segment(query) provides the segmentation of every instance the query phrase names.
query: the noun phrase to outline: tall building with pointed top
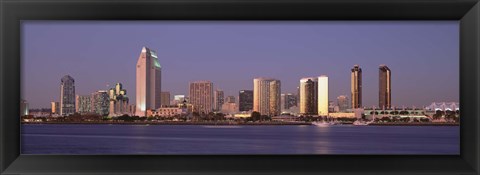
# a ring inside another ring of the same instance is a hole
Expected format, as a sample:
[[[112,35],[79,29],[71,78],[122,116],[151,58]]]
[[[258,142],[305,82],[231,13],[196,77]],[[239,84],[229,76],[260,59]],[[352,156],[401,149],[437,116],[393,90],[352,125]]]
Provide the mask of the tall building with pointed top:
[[[157,53],[153,50],[146,47],[143,47],[140,55],[137,62],[136,67],[136,109],[135,115],[143,117],[147,115],[147,110],[154,110],[160,108],[161,104],[161,67],[158,58]]]
[[[273,79],[267,78],[254,78],[253,107],[253,111],[259,112],[262,115],[267,115],[272,116],[279,115],[281,111],[281,87],[280,80]]]
[[[384,109],[382,108],[389,109],[391,108],[391,72],[389,68],[385,65],[383,64],[379,66],[379,108]]]
[[[60,115],[65,116],[67,116],[75,113],[76,108],[75,105],[75,83],[74,79],[70,76],[69,75],[65,75],[61,80],[60,89]]]
[[[354,66],[351,70],[351,100],[352,106],[351,104],[352,109],[361,108],[362,106],[362,69],[358,66],[360,65],[354,65]]]

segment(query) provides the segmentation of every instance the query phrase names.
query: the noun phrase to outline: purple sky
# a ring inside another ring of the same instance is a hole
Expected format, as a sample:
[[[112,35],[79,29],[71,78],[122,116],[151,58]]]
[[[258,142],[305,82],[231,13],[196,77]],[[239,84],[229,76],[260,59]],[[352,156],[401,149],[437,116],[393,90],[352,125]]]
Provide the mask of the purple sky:
[[[118,82],[123,84],[131,103],[135,103],[135,66],[143,45],[157,51],[162,69],[162,90],[171,92],[172,96],[176,94],[188,94],[187,90],[189,81],[200,80],[211,80],[215,87],[225,91],[225,96],[232,95],[238,96],[238,91],[244,89],[253,89],[253,77],[271,77],[281,80],[283,93],[295,93],[301,77],[329,75],[330,100],[334,100],[338,96],[344,94],[350,96],[350,70],[354,64],[359,64],[363,71],[363,98],[364,106],[378,105],[378,65],[385,64],[392,70],[392,105],[397,106],[428,105],[434,101],[459,101],[459,21],[336,21],[256,22],[160,21],[137,21],[123,22],[101,21],[22,21],[22,97],[30,103],[30,108],[49,107],[51,101],[59,101],[59,86],[61,77],[67,74],[71,75],[75,80],[77,94],[86,95],[98,90],[106,89],[107,82],[111,86]]]

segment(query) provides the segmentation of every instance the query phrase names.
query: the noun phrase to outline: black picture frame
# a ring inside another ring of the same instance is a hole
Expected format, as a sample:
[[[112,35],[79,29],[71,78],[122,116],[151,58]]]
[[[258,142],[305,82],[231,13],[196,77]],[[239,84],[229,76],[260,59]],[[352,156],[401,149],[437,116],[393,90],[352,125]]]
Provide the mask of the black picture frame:
[[[480,6],[477,0],[242,0],[142,0],[138,1],[106,0],[0,0],[0,57],[0,173],[5,174],[466,174],[480,174],[479,115],[480,106],[479,102],[480,34]],[[103,156],[83,155],[20,155],[20,120],[19,116],[20,92],[20,36],[20,25],[23,20],[460,20],[460,100],[462,116],[461,121],[461,151],[459,156],[393,155],[260,155],[211,156],[187,155],[178,156],[114,155]]]

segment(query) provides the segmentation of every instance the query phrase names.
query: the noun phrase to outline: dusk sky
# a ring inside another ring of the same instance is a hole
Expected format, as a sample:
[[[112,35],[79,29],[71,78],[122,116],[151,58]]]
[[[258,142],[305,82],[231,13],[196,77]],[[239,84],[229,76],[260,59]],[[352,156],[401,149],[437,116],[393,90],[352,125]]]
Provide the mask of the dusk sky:
[[[267,77],[280,79],[282,93],[295,93],[301,77],[325,75],[329,77],[329,98],[334,101],[338,95],[347,95],[350,99],[350,70],[354,64],[359,64],[363,72],[363,106],[378,106],[378,66],[385,63],[392,71],[392,106],[426,106],[434,101],[459,102],[459,21],[299,21],[295,22],[251,21],[132,21],[128,22],[98,21],[22,21],[22,98],[28,101],[30,108],[50,108],[50,101],[59,101],[60,91],[60,79],[67,74],[75,79],[76,94],[87,95],[95,91],[107,89],[107,83],[112,87],[118,82],[123,84],[132,105],[135,103],[135,66],[143,46],[156,50],[162,67],[162,91],[170,91],[172,96],[178,94],[188,95],[188,83],[197,80],[211,80],[215,88],[225,90],[225,96],[233,95],[238,96],[238,90],[253,90],[253,77]]]

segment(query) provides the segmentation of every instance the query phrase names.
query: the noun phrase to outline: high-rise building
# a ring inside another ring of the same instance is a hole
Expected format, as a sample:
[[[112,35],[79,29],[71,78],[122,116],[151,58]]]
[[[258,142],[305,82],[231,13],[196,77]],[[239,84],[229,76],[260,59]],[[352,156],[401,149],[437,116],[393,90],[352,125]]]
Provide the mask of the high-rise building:
[[[51,113],[54,114],[59,114],[60,112],[60,107],[59,102],[51,102]]]
[[[70,115],[75,113],[75,87],[74,83],[75,83],[74,79],[70,76],[69,75],[65,75],[61,80],[60,89],[60,115],[65,116]]]
[[[391,71],[386,65],[382,64],[379,68],[379,108],[391,109]]]
[[[323,75],[319,77],[318,78],[318,115],[321,116],[328,116],[329,112],[329,98],[328,77],[324,75]]]
[[[236,99],[235,96],[227,96],[225,100],[226,103],[236,103]]]
[[[89,95],[84,96],[80,95],[76,95],[76,101],[75,99],[76,108],[75,112],[82,114],[84,114],[92,112],[91,109],[91,96]]]
[[[253,91],[251,90],[240,90],[239,93],[239,111],[249,111],[253,109]]]
[[[20,100],[20,116],[24,116],[29,115],[29,111],[28,102],[25,100]]]
[[[316,77],[306,77],[308,78],[304,78],[300,79],[300,107],[300,114],[309,115],[316,115],[318,112],[318,99],[317,101],[318,93],[318,78]]]
[[[281,94],[281,102],[282,110],[286,109],[290,109],[292,107],[297,106],[297,99],[296,95],[295,95],[291,93],[287,93],[285,94]]]
[[[161,106],[170,106],[170,92],[164,91],[166,92],[161,92]]]
[[[362,69],[358,66],[360,65],[354,65],[354,66],[351,70],[351,100],[352,106],[350,106],[354,109],[363,107],[362,106]]]
[[[121,83],[117,83],[115,87],[116,88],[111,88],[109,91],[109,116],[118,116],[126,114],[129,114],[129,108],[128,110],[129,104],[129,99],[127,96],[127,91],[123,88]]]
[[[220,111],[222,110],[222,106],[224,103],[224,92],[221,90],[218,89],[214,91],[214,111]]]
[[[280,80],[273,79],[267,78],[254,78],[254,91],[253,110],[258,112],[262,115],[267,115],[272,116],[279,115],[281,111],[280,107],[281,105],[281,85]]]
[[[337,97],[337,106],[339,107],[339,111],[341,112],[345,112],[350,108],[349,105],[350,104],[349,101],[348,97],[345,95],[341,95]]]
[[[193,107],[193,111],[202,114],[202,113],[207,114],[213,111],[213,100],[214,102],[213,93],[213,83],[209,81],[196,81],[190,83],[189,93],[190,103]]]
[[[155,110],[161,106],[161,66],[158,59],[156,52],[146,47],[143,47],[140,55],[137,62],[136,69],[136,115],[142,117],[146,116],[147,110]]]
[[[100,90],[91,94],[91,111],[99,115],[104,116],[109,114],[110,100],[108,92],[103,90]]]

